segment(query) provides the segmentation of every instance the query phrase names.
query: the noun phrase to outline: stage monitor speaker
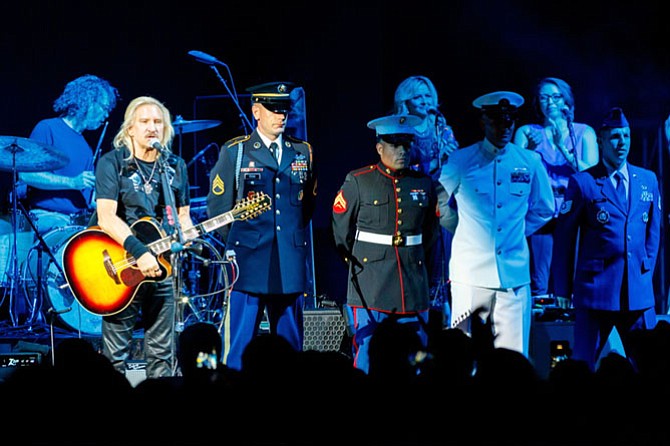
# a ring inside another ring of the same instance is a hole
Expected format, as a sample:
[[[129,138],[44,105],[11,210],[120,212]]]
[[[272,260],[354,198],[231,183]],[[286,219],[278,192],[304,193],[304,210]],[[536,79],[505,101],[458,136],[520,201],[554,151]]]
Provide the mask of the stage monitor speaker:
[[[333,309],[316,309],[304,311],[304,335],[303,350],[332,351],[339,351],[342,343],[345,332],[345,322],[340,311]]]
[[[142,360],[131,360],[127,361],[125,375],[126,377],[133,387],[137,386],[141,382],[146,379],[146,361]]]
[[[41,363],[42,357],[41,353],[37,352],[13,352],[11,353],[0,354],[0,382],[5,379],[19,367],[32,367],[37,366]]]
[[[530,358],[534,365],[540,377],[544,379],[548,378],[552,368],[555,364],[557,360],[561,360],[561,358],[570,357],[572,348],[574,347],[574,321],[564,321],[542,322],[533,320],[531,329]],[[610,353],[615,353],[620,355],[626,357],[626,353],[616,328],[614,328],[611,333],[595,367],[598,367],[599,361]]]
[[[544,322],[533,320],[531,327],[530,358],[534,365],[539,376],[543,379],[548,378],[552,365],[552,343],[557,343],[565,348],[571,348],[574,343],[574,322],[560,321]]]

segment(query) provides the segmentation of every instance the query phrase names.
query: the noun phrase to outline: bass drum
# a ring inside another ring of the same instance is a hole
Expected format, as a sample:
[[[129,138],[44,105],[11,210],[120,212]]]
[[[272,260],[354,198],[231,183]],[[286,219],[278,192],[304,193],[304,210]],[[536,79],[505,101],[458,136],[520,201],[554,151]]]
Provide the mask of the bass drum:
[[[85,229],[85,226],[62,226],[54,229],[41,236],[58,263],[54,265],[54,260],[46,253],[42,251],[41,276],[43,303],[42,308],[46,316],[51,307],[57,314],[58,321],[67,328],[89,335],[99,336],[102,332],[102,316],[94,315],[83,308],[76,300],[69,287],[62,273],[62,257],[65,244],[75,234]],[[40,256],[39,241],[31,248],[25,261],[24,274],[26,284],[30,284],[35,292],[38,281],[38,261]]]

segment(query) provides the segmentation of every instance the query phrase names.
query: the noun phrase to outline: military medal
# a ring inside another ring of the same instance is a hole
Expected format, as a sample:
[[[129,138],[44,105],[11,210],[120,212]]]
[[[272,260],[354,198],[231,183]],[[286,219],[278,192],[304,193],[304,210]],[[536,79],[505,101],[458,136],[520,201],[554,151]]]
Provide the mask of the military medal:
[[[598,211],[597,216],[597,221],[603,224],[607,223],[609,220],[610,216],[608,212],[604,209],[602,208]]]
[[[291,165],[291,174],[299,177],[301,183],[305,182],[307,178],[307,174],[309,166],[306,157],[302,154],[298,154],[292,162]]]

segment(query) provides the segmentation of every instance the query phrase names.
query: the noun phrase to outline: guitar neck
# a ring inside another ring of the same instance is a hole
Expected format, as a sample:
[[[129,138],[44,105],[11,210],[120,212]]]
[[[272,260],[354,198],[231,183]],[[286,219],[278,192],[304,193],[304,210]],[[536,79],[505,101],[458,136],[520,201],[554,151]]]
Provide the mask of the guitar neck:
[[[198,224],[188,229],[183,232],[184,240],[186,242],[193,240],[204,234],[231,223],[235,221],[234,212],[230,211]],[[156,255],[159,255],[171,250],[172,246],[176,242],[172,236],[169,236],[150,243],[146,246]]]

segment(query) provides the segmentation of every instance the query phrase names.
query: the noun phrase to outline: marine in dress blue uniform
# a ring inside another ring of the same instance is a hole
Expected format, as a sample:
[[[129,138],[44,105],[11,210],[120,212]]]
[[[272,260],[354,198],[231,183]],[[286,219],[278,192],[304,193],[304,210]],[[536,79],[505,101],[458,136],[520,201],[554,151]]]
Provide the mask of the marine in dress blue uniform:
[[[296,350],[301,350],[303,343],[303,295],[307,289],[309,225],[313,213],[316,193],[316,178],[311,144],[283,133],[291,102],[289,94],[295,85],[284,82],[274,82],[250,88],[253,113],[258,125],[251,134],[235,138],[225,143],[210,174],[210,187],[207,198],[208,216],[214,217],[232,209],[237,201],[255,192],[265,192],[272,200],[272,209],[251,219],[236,221],[218,230],[228,251],[233,250],[239,270],[239,276],[233,286],[229,301],[223,335],[223,362],[232,369],[240,369],[242,352],[257,333],[266,309],[271,332],[285,337]]]
[[[586,361],[594,370],[613,328],[616,328],[628,358],[634,362],[631,334],[636,329],[652,329],[655,325],[655,296],[653,286],[653,275],[660,243],[661,213],[661,199],[656,173],[626,162],[630,147],[630,126],[621,109],[615,107],[604,119],[598,138],[601,151],[601,161],[590,169],[574,174],[569,180],[564,203],[560,210],[553,253],[552,272],[556,278],[556,295],[561,306],[567,308],[571,300],[575,310],[575,325],[573,358]],[[616,194],[615,177],[619,172],[624,178],[625,194],[622,199]]]
[[[415,116],[393,115],[370,121],[368,127],[376,130],[377,138],[376,147],[381,159],[379,163],[354,170],[348,173],[334,201],[332,212],[332,227],[337,250],[349,267],[347,298],[347,307],[355,333],[353,339],[354,366],[368,373],[369,360],[368,353],[369,342],[378,323],[392,315],[398,317],[399,322],[413,324],[425,345],[427,341],[426,326],[430,302],[427,258],[431,260],[438,233],[437,200],[434,184],[428,174],[409,169],[409,150],[419,118]]]

